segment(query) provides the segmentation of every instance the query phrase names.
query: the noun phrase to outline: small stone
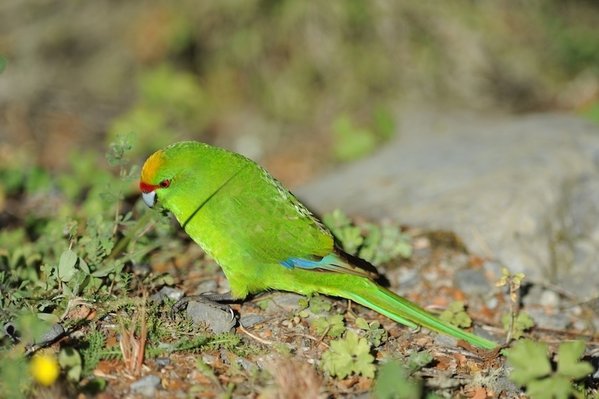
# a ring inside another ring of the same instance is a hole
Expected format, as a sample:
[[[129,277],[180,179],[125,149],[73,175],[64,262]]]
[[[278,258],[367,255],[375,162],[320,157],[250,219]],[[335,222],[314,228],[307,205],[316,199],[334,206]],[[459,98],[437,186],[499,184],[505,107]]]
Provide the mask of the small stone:
[[[240,319],[240,324],[244,327],[248,328],[254,326],[252,325],[258,324],[264,321],[265,317],[261,315],[255,314],[244,314]]]
[[[159,303],[163,302],[165,298],[169,298],[170,300],[177,301],[183,297],[183,291],[170,287],[165,286],[160,289],[157,293],[153,294],[150,298],[151,301]]]
[[[216,306],[200,302],[190,301],[186,311],[188,316],[192,319],[194,323],[204,323],[216,334],[232,331],[236,323],[236,319],[232,316],[231,312],[227,311]]]
[[[243,369],[247,371],[249,371],[255,368],[256,366],[251,362],[243,358],[239,357],[236,359],[236,363]]]
[[[152,375],[148,375],[135,382],[130,385],[131,392],[134,393],[140,394],[147,397],[155,397],[157,388],[159,388],[161,384],[161,380],[159,377]]]
[[[133,264],[132,267],[132,273],[138,276],[144,276],[148,275],[151,271],[151,268],[149,264],[145,263],[141,264]]]
[[[198,284],[195,291],[196,294],[213,293],[217,292],[217,282],[214,280],[205,280]]]
[[[498,307],[499,302],[497,298],[498,297],[493,296],[488,299],[485,304],[490,309],[494,309]]]
[[[560,299],[558,294],[553,291],[549,290],[544,290],[541,295],[540,300],[540,304],[544,306],[552,307],[553,308],[557,308],[559,305]]]
[[[202,360],[205,364],[212,365],[216,361],[216,357],[213,355],[206,354],[202,356]]]
[[[171,361],[170,358],[166,357],[159,357],[155,359],[156,367],[157,365],[158,369],[161,369],[169,365]]]
[[[443,334],[437,334],[435,337],[435,345],[441,346],[444,347],[456,347],[457,345],[457,339],[454,337]]]
[[[60,336],[65,333],[64,327],[60,324],[56,323],[51,326],[43,335],[36,344],[41,344],[41,345],[52,342],[53,341]]]
[[[297,294],[281,292],[282,293],[274,293],[271,297],[271,301],[269,301],[266,311],[268,313],[274,313],[272,312],[280,313],[285,311],[288,312],[295,312],[300,310],[300,306],[299,303],[300,299],[304,299],[305,297]]]
[[[477,295],[481,296],[489,293],[491,287],[482,270],[476,269],[465,269],[455,272],[454,279],[455,285],[468,296]]]

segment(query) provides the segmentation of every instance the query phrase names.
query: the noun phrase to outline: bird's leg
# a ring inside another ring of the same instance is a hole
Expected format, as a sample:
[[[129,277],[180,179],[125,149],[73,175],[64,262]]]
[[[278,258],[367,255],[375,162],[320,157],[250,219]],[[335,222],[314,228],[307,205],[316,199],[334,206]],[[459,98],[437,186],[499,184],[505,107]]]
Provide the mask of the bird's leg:
[[[217,308],[221,309],[230,313],[233,320],[234,316],[235,318],[233,311],[230,306],[222,302],[234,302],[236,299],[232,297],[231,293],[228,292],[223,294],[211,293],[204,293],[197,295],[185,296],[178,300],[173,306],[171,310],[171,317],[174,318],[175,314],[179,312],[185,308],[190,301],[193,301],[201,303]]]

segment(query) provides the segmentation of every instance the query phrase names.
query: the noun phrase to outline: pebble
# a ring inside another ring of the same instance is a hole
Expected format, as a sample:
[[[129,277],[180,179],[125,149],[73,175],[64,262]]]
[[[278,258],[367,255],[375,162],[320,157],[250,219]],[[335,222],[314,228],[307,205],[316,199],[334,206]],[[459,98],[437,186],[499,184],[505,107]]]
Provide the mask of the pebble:
[[[240,317],[240,324],[244,327],[248,328],[260,323],[264,321],[265,317],[261,315],[255,314],[246,314]]]
[[[236,320],[229,311],[224,310],[216,306],[200,302],[190,301],[186,310],[188,316],[192,319],[194,323],[204,323],[216,334],[233,331],[232,330],[236,324]]]
[[[217,292],[217,284],[215,280],[205,280],[198,284],[195,291],[196,294],[210,293],[214,293]]]
[[[551,308],[556,308],[559,306],[560,300],[559,296],[556,292],[548,290],[544,290],[541,294],[540,299],[540,304],[544,306],[553,307]]]
[[[437,334],[434,339],[435,341],[435,345],[441,347],[456,347],[457,345],[457,339],[454,337],[443,334]]]
[[[160,289],[157,293],[153,294],[150,298],[151,301],[159,303],[163,302],[166,297],[174,301],[177,301],[183,297],[183,291],[170,287],[165,286]]]
[[[157,388],[159,388],[161,384],[161,379],[158,377],[153,375],[149,375],[136,381],[130,385],[131,392],[134,393],[140,394],[147,397],[155,397]]]
[[[64,327],[60,324],[56,323],[51,326],[42,336],[36,344],[41,344],[41,345],[52,342],[53,341],[64,333],[65,331]]]
[[[155,359],[156,367],[157,365],[158,369],[161,369],[171,364],[171,359],[167,357],[159,357]]]
[[[281,313],[282,311],[293,312],[300,310],[299,301],[300,299],[304,299],[305,297],[297,294],[281,292],[281,293],[273,293],[266,309],[266,312],[271,313]]]

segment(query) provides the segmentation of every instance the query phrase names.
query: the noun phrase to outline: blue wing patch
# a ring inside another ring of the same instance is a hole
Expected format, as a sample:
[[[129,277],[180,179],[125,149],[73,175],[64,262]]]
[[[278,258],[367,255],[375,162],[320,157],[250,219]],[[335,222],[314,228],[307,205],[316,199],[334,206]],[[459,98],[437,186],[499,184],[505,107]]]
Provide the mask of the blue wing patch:
[[[335,262],[339,262],[338,258],[333,254],[329,254],[318,261],[310,260],[302,258],[298,258],[292,257],[280,262],[285,268],[291,269],[295,267],[305,269],[313,269],[322,268],[326,269],[326,266],[332,265]]]

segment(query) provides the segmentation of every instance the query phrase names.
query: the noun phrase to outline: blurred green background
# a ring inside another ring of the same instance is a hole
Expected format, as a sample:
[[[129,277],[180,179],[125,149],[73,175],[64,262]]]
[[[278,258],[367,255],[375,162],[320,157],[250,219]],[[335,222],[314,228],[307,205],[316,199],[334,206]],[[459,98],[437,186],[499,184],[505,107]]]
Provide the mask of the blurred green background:
[[[95,154],[101,161],[109,143],[122,134],[129,135],[136,163],[157,148],[177,140],[193,138],[234,149],[260,161],[287,185],[296,186],[340,162],[350,161],[369,153],[397,133],[396,120],[414,106],[468,109],[495,113],[567,110],[598,118],[599,80],[599,2],[590,0],[464,1],[347,0],[343,1],[245,0],[199,1],[81,1],[5,0],[0,3],[0,53],[7,62],[0,76],[0,166],[37,165],[52,172],[68,169],[70,154]]]

